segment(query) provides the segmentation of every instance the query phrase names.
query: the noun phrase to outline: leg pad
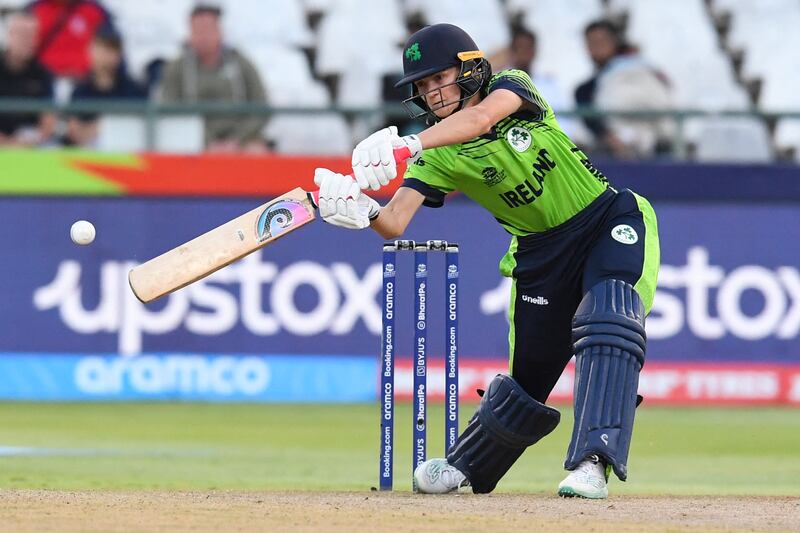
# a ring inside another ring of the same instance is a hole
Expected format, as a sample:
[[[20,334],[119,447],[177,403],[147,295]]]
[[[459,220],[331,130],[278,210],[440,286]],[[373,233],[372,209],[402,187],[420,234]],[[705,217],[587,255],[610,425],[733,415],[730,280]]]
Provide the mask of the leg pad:
[[[502,477],[527,448],[551,432],[559,423],[561,413],[531,398],[511,376],[499,375],[492,380],[468,426],[448,453],[447,461],[466,475],[475,493],[490,493]]]
[[[622,481],[627,478],[627,461],[634,421],[639,374],[644,363],[646,342],[644,323],[645,309],[633,286],[620,280],[605,280],[595,285],[584,297],[573,320],[573,338],[576,355],[576,368],[574,388],[574,403],[575,423],[565,465],[565,469],[572,470],[589,455],[596,454],[604,458]]]

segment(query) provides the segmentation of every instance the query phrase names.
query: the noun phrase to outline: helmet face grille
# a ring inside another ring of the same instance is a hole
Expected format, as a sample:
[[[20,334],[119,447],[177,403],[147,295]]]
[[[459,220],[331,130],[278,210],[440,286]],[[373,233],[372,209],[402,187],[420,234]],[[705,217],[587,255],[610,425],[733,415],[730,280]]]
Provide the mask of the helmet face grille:
[[[482,58],[472,59],[461,62],[460,71],[455,81],[432,90],[423,95],[419,94],[414,83],[411,83],[411,96],[402,102],[406,110],[412,118],[426,117],[426,122],[433,123],[442,120],[435,114],[436,110],[453,105],[457,105],[455,112],[463,108],[464,103],[487,85],[491,75],[491,67],[489,62]],[[438,92],[439,96],[438,101],[443,100],[441,90],[457,84],[461,93],[461,98],[455,102],[440,105],[430,109],[425,100],[424,96],[431,96]]]

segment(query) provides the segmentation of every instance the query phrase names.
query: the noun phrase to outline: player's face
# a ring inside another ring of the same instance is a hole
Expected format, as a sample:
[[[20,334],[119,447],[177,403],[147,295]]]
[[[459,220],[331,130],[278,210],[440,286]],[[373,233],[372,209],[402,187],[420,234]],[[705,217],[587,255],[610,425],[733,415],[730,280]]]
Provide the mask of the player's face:
[[[445,118],[451,114],[457,109],[461,94],[459,86],[455,83],[459,73],[459,67],[451,67],[426,77],[414,82],[418,92],[424,100],[427,106],[441,119]]]

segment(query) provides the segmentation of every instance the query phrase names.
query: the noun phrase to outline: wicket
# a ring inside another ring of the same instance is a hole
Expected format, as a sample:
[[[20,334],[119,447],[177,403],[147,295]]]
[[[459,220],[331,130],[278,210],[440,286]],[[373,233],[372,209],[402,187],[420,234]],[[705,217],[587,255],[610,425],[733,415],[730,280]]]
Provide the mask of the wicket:
[[[457,244],[441,240],[430,240],[423,243],[410,240],[401,240],[383,245],[383,287],[381,373],[381,446],[379,484],[381,490],[392,490],[393,482],[394,442],[394,418],[395,322],[396,252],[401,251],[414,251],[414,280],[415,298],[413,363],[413,422],[412,473],[417,466],[426,460],[427,436],[426,416],[427,398],[427,357],[428,353],[427,320],[428,251],[445,252],[445,448],[445,452],[454,444],[458,436],[458,308],[459,248]]]

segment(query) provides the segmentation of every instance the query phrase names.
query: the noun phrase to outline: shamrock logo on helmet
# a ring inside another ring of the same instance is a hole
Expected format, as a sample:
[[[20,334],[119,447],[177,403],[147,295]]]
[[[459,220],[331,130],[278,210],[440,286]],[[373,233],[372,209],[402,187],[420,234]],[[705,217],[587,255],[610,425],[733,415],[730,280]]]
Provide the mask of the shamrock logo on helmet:
[[[422,54],[419,47],[418,41],[405,50],[405,57],[411,61],[417,61],[422,58]]]

